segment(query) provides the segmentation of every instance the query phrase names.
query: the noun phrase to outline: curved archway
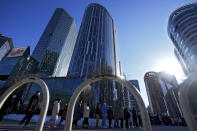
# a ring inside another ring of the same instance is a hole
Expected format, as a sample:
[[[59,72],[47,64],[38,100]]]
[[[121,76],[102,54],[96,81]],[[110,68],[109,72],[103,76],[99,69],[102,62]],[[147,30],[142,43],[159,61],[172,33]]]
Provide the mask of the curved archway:
[[[143,124],[144,127],[143,127],[145,131],[152,131],[152,130],[148,113],[147,112],[145,105],[141,96],[139,92],[136,88],[133,88],[134,86],[128,82],[119,78],[119,77],[111,75],[100,75],[102,76],[97,76],[89,79],[85,81],[76,89],[71,98],[69,102],[67,113],[66,119],[66,123],[65,126],[64,131],[70,131],[72,130],[72,126],[73,116],[75,105],[78,97],[81,93],[82,91],[86,89],[89,84],[90,86],[90,84],[104,79],[115,80],[115,81],[123,84],[133,95],[136,100],[140,110],[141,114],[141,116]]]
[[[196,131],[197,127],[197,123],[195,119],[192,114],[192,112],[190,108],[188,94],[189,90],[193,83],[196,83],[197,74],[191,74],[193,75],[189,76],[187,80],[185,81],[183,86],[180,86],[179,93],[179,100],[180,104],[183,114],[183,115],[188,126],[190,131]]]
[[[7,99],[15,90],[19,88],[23,85],[28,83],[32,83],[32,82],[37,84],[41,87],[43,94],[43,101],[41,105],[41,109],[40,116],[35,129],[37,131],[42,131],[44,124],[44,123],[46,116],[49,104],[49,92],[48,87],[45,82],[36,76],[32,75],[30,75],[23,79],[19,82],[15,84],[9,88],[4,92],[0,98],[0,110],[1,108]]]

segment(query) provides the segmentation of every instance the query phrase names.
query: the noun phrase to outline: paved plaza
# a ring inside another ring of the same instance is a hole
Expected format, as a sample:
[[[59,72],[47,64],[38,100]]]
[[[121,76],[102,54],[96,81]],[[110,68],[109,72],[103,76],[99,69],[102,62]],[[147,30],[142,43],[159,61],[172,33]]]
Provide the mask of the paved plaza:
[[[18,124],[19,123],[18,121],[8,120],[4,120],[0,122],[0,131],[29,131],[34,130],[36,124],[35,123],[31,123],[26,127],[24,127]],[[153,126],[153,131],[188,131],[190,130],[186,127],[170,126]],[[93,131],[122,131],[128,130],[133,131],[144,131],[140,128],[128,129],[119,129],[115,128],[107,129],[100,129],[91,127],[88,129],[74,129],[72,130],[79,131],[86,131],[84,130]],[[52,128],[48,129],[50,128],[44,128],[44,131],[54,131],[52,130],[59,131],[63,131],[64,129],[64,127],[62,126],[60,127]]]

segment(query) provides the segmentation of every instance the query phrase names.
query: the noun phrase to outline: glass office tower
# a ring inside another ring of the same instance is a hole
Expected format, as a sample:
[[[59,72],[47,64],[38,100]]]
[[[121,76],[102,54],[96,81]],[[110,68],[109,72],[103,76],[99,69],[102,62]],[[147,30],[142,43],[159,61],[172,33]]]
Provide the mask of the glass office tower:
[[[85,76],[90,77],[95,75],[104,74],[109,74],[116,75],[117,73],[117,68],[116,66],[118,61],[117,60],[116,51],[115,30],[114,23],[112,18],[106,9],[102,6],[98,4],[94,3],[88,5],[85,11],[82,22],[80,28],[72,58],[70,67],[69,68],[69,76]]]
[[[73,19],[65,10],[61,8],[57,8],[54,13],[46,28],[41,37],[33,52],[32,57],[36,59],[39,63],[40,71],[41,73],[46,75],[47,76],[66,76],[70,62],[72,55],[77,35],[76,27],[75,23]]]
[[[12,39],[6,37],[0,34],[0,61],[4,59],[9,53],[12,49],[13,48],[13,44]]]
[[[173,42],[175,46],[175,54],[177,57],[186,75],[194,71],[197,71],[196,65],[197,63],[197,4],[195,3],[187,5],[186,5],[179,8],[172,13],[169,19],[168,26],[168,32],[169,36]]]

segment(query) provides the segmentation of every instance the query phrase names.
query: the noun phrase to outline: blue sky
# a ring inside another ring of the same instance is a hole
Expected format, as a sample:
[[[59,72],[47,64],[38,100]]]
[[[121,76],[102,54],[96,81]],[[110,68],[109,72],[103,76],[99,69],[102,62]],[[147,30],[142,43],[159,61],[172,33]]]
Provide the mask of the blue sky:
[[[113,18],[115,22],[117,37],[118,52],[119,58],[121,62],[122,70],[126,75],[128,79],[138,79],[139,81],[141,92],[146,105],[148,105],[148,101],[147,97],[143,78],[145,73],[149,71],[160,71],[168,65],[173,65],[176,60],[173,51],[174,47],[171,41],[168,36],[167,29],[167,25],[170,14],[176,9],[181,6],[187,4],[194,2],[194,0],[0,0],[0,33],[4,35],[13,39],[14,45],[15,47],[19,47],[29,45],[31,48],[31,52],[32,52],[53,13],[56,8],[64,8],[75,20],[78,29],[79,29],[82,17],[86,6],[90,3],[94,2],[99,3],[105,7],[109,12]],[[170,59],[171,61],[167,61],[167,63],[161,64],[165,59]]]

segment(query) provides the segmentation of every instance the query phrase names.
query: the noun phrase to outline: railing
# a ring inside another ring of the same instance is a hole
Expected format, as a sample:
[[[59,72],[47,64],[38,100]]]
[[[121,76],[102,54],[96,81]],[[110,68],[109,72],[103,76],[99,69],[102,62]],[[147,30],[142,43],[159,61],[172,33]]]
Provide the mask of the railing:
[[[23,85],[28,83],[32,83],[32,82],[36,83],[41,87],[43,94],[43,101],[41,106],[41,110],[38,122],[37,123],[35,130],[38,131],[42,131],[46,117],[47,112],[49,104],[49,100],[50,96],[49,95],[49,91],[47,86],[44,81],[37,77],[33,75],[30,75],[23,79],[19,82],[10,87],[4,92],[0,98],[0,109],[1,109],[3,105],[9,96],[17,89]]]
[[[192,75],[188,77],[188,79],[184,82],[183,86],[180,86],[179,93],[179,98],[180,104],[183,114],[183,115],[188,126],[190,131],[196,131],[197,129],[197,123],[192,114],[191,107],[190,109],[188,94],[189,90],[193,83],[196,83],[197,79],[197,74],[192,74]]]
[[[89,79],[85,81],[76,89],[71,98],[69,102],[68,107],[66,119],[66,123],[65,126],[64,131],[71,131],[72,129],[72,125],[74,110],[76,102],[78,97],[81,93],[84,90],[92,83],[105,79],[114,80],[117,82],[121,83],[126,87],[127,87],[130,92],[132,93],[136,100],[140,110],[141,114],[141,116],[143,124],[144,127],[143,127],[145,131],[152,131],[152,130],[148,113],[147,112],[145,105],[141,96],[138,90],[130,83],[124,80],[123,80],[116,76],[110,75],[104,75],[100,76],[97,76],[93,78]]]

